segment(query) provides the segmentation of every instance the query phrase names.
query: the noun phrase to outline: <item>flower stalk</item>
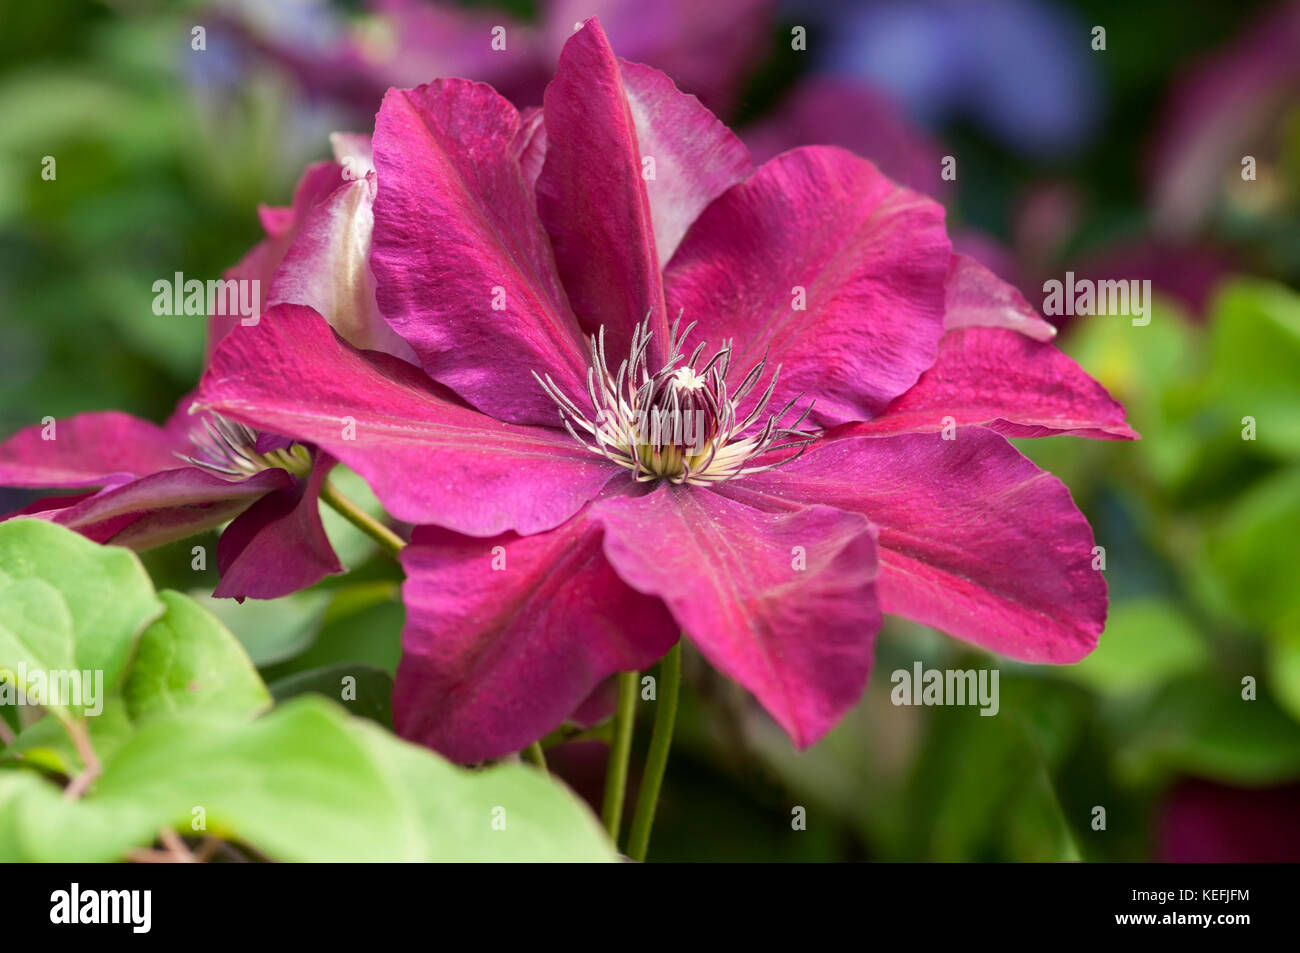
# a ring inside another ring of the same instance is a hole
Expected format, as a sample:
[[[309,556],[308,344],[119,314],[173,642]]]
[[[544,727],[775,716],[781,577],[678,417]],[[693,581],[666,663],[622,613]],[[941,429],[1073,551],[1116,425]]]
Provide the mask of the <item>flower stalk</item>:
[[[629,671],[618,674],[618,696],[602,806],[602,820],[612,840],[618,844],[625,797],[635,715],[636,696],[639,672]]]
[[[392,530],[369,515],[359,506],[340,492],[328,477],[322,484],[319,498],[396,558],[407,543]]]
[[[538,768],[545,774],[548,770],[546,761],[542,746],[540,742],[534,742],[521,752],[523,759],[531,763]]]
[[[629,834],[627,853],[634,861],[642,862],[646,859],[650,836],[674,731],[681,680],[681,644],[680,639],[664,657],[660,665],[656,699],[657,708],[643,777]]]

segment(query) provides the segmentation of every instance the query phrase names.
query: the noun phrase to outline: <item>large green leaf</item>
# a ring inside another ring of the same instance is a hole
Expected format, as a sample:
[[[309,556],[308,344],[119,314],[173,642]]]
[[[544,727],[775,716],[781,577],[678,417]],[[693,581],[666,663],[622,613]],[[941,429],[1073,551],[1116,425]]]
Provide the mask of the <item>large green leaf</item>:
[[[269,689],[277,704],[302,695],[318,694],[340,703],[351,713],[391,728],[392,724],[391,702],[393,679],[388,672],[372,666],[351,662],[345,662],[321,668],[294,673],[272,683]]]
[[[198,591],[189,594],[197,603],[217,617],[230,631],[235,633],[256,666],[260,668],[294,657],[309,647],[317,636],[332,595],[327,591],[308,591],[273,600],[247,600],[241,604],[231,599],[218,599]]]
[[[0,523],[0,615],[5,635],[0,633],[0,668],[16,669],[19,662],[48,669],[101,673],[104,687],[115,685],[126,665],[138,634],[164,611],[138,558],[128,550],[98,545],[71,531],[41,520],[18,519]]]
[[[1143,438],[1135,445],[1112,446],[1057,440],[1020,440],[1016,444],[1041,466],[1062,477],[1073,490],[1113,469],[1114,464],[1141,459],[1143,470],[1165,485],[1178,483],[1187,476],[1204,437],[1192,427],[1190,419],[1195,409],[1196,387],[1188,388],[1189,376],[1196,373],[1198,341],[1183,315],[1163,301],[1156,302],[1149,326],[1135,327],[1125,321],[1083,320],[1076,322],[1062,346],[1075,360],[1124,404],[1128,421]]]
[[[71,614],[60,592],[41,579],[16,579],[0,582],[0,678],[38,696],[33,700],[63,708],[41,689],[49,673],[69,671],[75,667]]]
[[[1105,629],[1096,650],[1078,664],[1060,668],[1061,675],[1079,680],[1106,694],[1122,695],[1156,688],[1172,678],[1198,669],[1208,658],[1206,646],[1190,621],[1168,600],[1150,597],[1114,603],[1110,607]]]
[[[1279,704],[1296,720],[1300,722],[1300,605],[1287,616],[1269,634],[1270,686],[1277,696]]]
[[[168,590],[159,593],[167,612],[143,633],[123,693],[131,718],[138,721],[162,713],[184,710],[199,710],[251,716],[271,705],[270,695],[240,642],[213,616],[181,593]]]
[[[100,759],[109,759],[134,735],[137,722],[187,709],[250,717],[271,706],[271,696],[236,638],[192,600],[171,590],[160,594],[167,612],[141,635],[133,661],[121,689],[106,692],[96,710],[87,710],[86,725],[92,746]],[[24,764],[71,776],[82,770],[82,761],[63,724],[56,718],[44,718],[21,731],[5,757],[22,757]]]
[[[1293,467],[1256,485],[1239,497],[1223,515],[1217,528],[1211,535],[1207,553],[1207,565],[1227,589],[1238,612],[1261,627],[1266,627],[1291,614],[1300,603],[1300,587],[1296,586],[1295,569],[1300,563],[1300,468]]]
[[[1255,699],[1244,698],[1240,677],[1200,676],[1178,680],[1167,686],[1141,710],[1116,713],[1117,763],[1124,775],[1135,781],[1143,781],[1171,770],[1207,777],[1232,784],[1254,785],[1280,783],[1300,777],[1300,726],[1277,707],[1260,672],[1243,671],[1241,677],[1255,677]]]
[[[149,806],[124,803],[102,805],[88,801],[65,801],[60,789],[32,772],[0,770],[0,862],[36,861],[43,862],[106,862],[124,858],[132,848],[152,843],[157,830],[157,811]]]
[[[305,861],[535,860],[608,860],[615,856],[594,817],[567,789],[526,765],[510,763],[479,772],[458,768],[425,750],[404,743],[373,724],[352,718],[337,706],[315,697],[296,700],[253,722],[188,714],[147,724],[114,758],[94,787],[91,799],[100,809],[155,805],[158,821],[190,834],[196,809],[203,809],[207,830],[251,845],[274,859]]]
[[[1242,417],[1254,417],[1256,424],[1256,439],[1261,447],[1288,458],[1300,457],[1300,366],[1300,296],[1281,286],[1259,281],[1241,280],[1233,283],[1219,296],[1212,323],[1210,388],[1215,404],[1229,415],[1228,426],[1240,429]]]
[[[73,742],[64,723],[57,717],[44,717],[19,732],[13,745],[4,751],[4,759],[20,759],[23,765],[71,777],[83,769],[82,759]],[[98,714],[84,719],[91,745],[99,758],[111,758],[134,733],[135,729],[120,693],[108,693]]]

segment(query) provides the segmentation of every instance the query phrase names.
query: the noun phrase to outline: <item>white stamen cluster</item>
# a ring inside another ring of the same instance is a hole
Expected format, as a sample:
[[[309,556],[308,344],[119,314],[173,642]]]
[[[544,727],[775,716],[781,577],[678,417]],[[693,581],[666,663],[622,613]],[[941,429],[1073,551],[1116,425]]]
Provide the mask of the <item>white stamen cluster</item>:
[[[201,425],[191,429],[189,436],[195,451],[193,455],[175,454],[181,459],[193,465],[232,479],[242,479],[268,469],[281,468],[296,476],[305,477],[311,470],[311,458],[309,450],[301,444],[293,444],[289,447],[262,452],[256,450],[258,433],[243,424],[228,420],[215,413],[209,413],[202,418]]]
[[[673,323],[668,359],[653,375],[648,368],[649,318],[634,330],[629,356],[612,375],[606,359],[604,327],[590,339],[591,360],[586,385],[595,418],[589,416],[549,377],[534,376],[559,408],[562,424],[580,445],[630,470],[638,483],[662,479],[681,484],[710,485],[784,464],[800,456],[818,434],[800,428],[811,411],[811,404],[786,427],[779,423],[800,399],[796,397],[758,426],[775,389],[779,367],[750,410],[742,415],[740,407],[764,375],[766,357],[750,369],[732,393],[726,383],[735,342],[727,341],[704,365],[696,367],[706,345],[700,343],[687,359],[681,347],[695,326],[694,322],[678,337],[680,318]],[[781,460],[756,463],[759,457],[785,450],[795,451]]]

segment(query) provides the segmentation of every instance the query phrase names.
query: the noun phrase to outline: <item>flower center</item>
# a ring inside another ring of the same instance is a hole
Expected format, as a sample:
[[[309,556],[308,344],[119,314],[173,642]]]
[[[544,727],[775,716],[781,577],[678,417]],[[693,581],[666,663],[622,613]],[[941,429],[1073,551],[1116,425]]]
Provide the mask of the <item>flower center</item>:
[[[312,463],[310,452],[304,445],[281,440],[282,445],[258,450],[259,434],[247,426],[227,419],[210,411],[201,418],[201,424],[191,428],[189,438],[194,450],[193,455],[175,454],[181,459],[193,465],[230,479],[242,479],[268,469],[281,468],[298,477],[304,477],[310,472]]]
[[[667,479],[675,483],[708,485],[771,468],[797,458],[818,435],[814,431],[799,429],[811,410],[811,404],[787,426],[780,423],[799,400],[798,396],[760,423],[775,389],[779,368],[746,412],[741,409],[765,373],[766,359],[758,361],[730,394],[727,383],[734,343],[727,340],[708,361],[698,364],[706,345],[700,343],[687,359],[682,346],[696,324],[692,323],[678,337],[678,320],[673,323],[668,360],[653,374],[648,367],[649,319],[634,329],[629,358],[621,363],[616,374],[611,374],[605,355],[604,327],[590,339],[591,359],[587,391],[595,416],[589,416],[547,376],[533,375],[559,407],[562,424],[581,445],[632,471],[637,482]],[[794,451],[780,460],[767,456],[786,450]]]

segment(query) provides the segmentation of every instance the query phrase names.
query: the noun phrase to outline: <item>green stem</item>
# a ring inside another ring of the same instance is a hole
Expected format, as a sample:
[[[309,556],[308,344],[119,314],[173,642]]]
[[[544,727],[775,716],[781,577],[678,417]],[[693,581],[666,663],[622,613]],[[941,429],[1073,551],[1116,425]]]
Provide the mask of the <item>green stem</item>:
[[[630,756],[639,679],[637,671],[621,672],[618,677],[618,698],[614,721],[613,735],[607,768],[602,810],[602,819],[611,838],[617,846],[619,838]]]
[[[547,766],[545,756],[540,742],[534,742],[521,752],[522,757],[540,769],[543,773],[547,773]]]
[[[642,862],[646,859],[651,832],[674,731],[681,677],[681,644],[680,639],[661,661],[656,697],[656,713],[643,777],[628,840],[627,854],[635,861]]]
[[[327,478],[321,486],[320,499],[394,556],[398,555],[407,543],[389,528],[370,516],[355,503],[340,493],[331,480]]]
[[[611,739],[612,722],[607,720],[589,729],[582,729],[571,725],[562,726],[549,734],[539,742],[543,750],[559,745],[587,741],[603,741],[608,744]]]

